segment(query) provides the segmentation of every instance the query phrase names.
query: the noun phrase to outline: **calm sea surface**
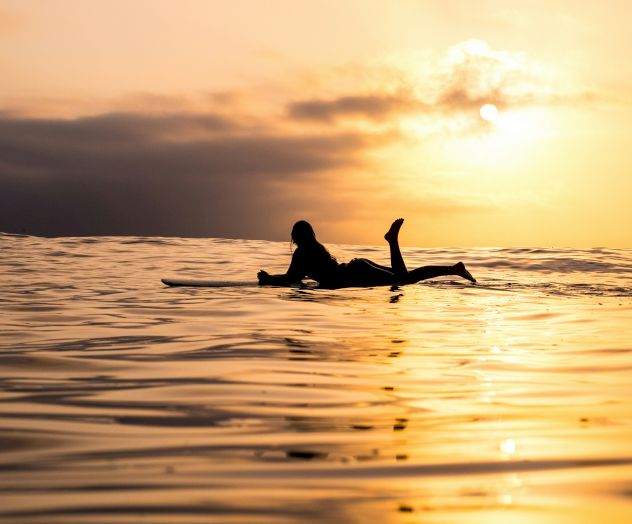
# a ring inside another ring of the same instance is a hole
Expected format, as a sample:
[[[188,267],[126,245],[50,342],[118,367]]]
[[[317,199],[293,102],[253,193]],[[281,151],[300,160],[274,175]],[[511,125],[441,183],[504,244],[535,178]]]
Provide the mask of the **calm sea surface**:
[[[480,282],[477,287],[453,278],[403,287],[331,290],[256,287],[170,288],[160,284],[161,276],[251,282],[259,268],[282,273],[290,260],[289,243],[241,240],[115,237],[45,239],[0,234],[0,521],[21,523],[194,522],[556,523],[632,522],[632,250],[592,249],[406,249],[408,267],[464,261]],[[330,246],[341,261],[360,255],[387,263],[387,247]]]

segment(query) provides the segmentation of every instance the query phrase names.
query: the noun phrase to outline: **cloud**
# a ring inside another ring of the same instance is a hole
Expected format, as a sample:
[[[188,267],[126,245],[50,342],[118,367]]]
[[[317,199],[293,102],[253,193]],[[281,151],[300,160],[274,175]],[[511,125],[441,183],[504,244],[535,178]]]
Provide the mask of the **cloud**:
[[[252,237],[268,238],[286,232],[290,216],[299,212],[305,200],[300,190],[308,183],[314,191],[323,172],[359,165],[361,152],[373,145],[372,139],[357,133],[334,133],[326,135],[291,136],[269,132],[254,134],[242,133],[238,124],[213,115],[176,114],[152,116],[129,114],[102,115],[68,120],[0,118],[0,230],[45,235],[78,235],[117,234]],[[186,138],[193,131],[198,134],[196,139]]]
[[[331,99],[311,99],[294,102],[288,105],[288,114],[292,118],[326,121],[330,121],[342,116],[362,117],[373,120],[382,120],[398,114],[416,112],[426,109],[426,105],[408,94],[401,93],[392,95],[376,93],[368,95],[346,95]]]
[[[483,128],[477,109],[486,102],[504,109],[528,105],[562,103],[573,99],[572,94],[551,86],[524,55],[494,51],[480,41],[469,41],[452,48],[444,58],[417,65],[417,76],[405,75],[403,67],[380,71],[371,85],[341,80],[332,91],[317,92],[315,87],[302,99],[287,100],[296,89],[280,89],[268,98],[254,90],[174,95],[138,93],[95,104],[118,109],[80,117],[68,110],[74,101],[39,100],[39,106],[29,111],[26,103],[0,112],[0,231],[53,235],[117,234],[286,238],[288,223],[297,218],[325,217],[328,223],[353,219],[359,208],[380,219],[392,203],[417,215],[441,216],[480,212],[488,203],[473,203],[447,189],[425,199],[414,193],[407,201],[407,188],[388,186],[402,177],[393,158],[408,156],[421,159],[432,148],[420,149],[431,138],[445,140],[456,134],[480,133]],[[385,145],[397,147],[375,156],[371,153]],[[363,70],[354,70],[350,75],[372,77]],[[390,176],[386,181],[378,173],[383,167]]]
[[[225,132],[235,129],[235,124],[223,116],[211,114],[157,114],[110,113],[102,115],[81,117],[73,119],[36,119],[6,117],[0,121],[0,140],[5,144],[15,141],[36,143],[43,149],[52,146],[73,146],[82,148],[107,144],[125,145],[131,141],[138,142],[161,139],[170,136],[176,137],[194,133],[209,134],[215,132]]]
[[[327,123],[348,120],[363,120],[368,122],[383,123],[402,117],[421,115],[432,117],[470,114],[478,118],[478,111],[483,104],[490,103],[501,109],[508,109],[529,106],[587,102],[595,100],[596,95],[585,90],[564,88],[551,80],[546,67],[528,58],[526,54],[494,50],[481,40],[468,40],[452,47],[445,56],[417,64],[413,62],[404,65],[398,74],[391,72],[399,85],[395,90],[391,84],[385,89],[376,88],[371,93],[358,94],[348,90],[328,97],[318,97],[295,100],[287,105],[287,115],[293,119]],[[417,73],[406,76],[406,68]]]

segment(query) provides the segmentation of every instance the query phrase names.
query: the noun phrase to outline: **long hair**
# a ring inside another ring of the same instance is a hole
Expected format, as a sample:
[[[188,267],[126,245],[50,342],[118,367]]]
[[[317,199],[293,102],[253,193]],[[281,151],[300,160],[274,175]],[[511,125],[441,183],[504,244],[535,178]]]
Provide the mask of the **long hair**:
[[[297,247],[303,250],[311,257],[318,259],[324,259],[328,262],[332,262],[337,264],[336,258],[328,251],[326,247],[317,240],[313,227],[306,220],[300,220],[294,224],[291,234],[291,243],[297,244]]]

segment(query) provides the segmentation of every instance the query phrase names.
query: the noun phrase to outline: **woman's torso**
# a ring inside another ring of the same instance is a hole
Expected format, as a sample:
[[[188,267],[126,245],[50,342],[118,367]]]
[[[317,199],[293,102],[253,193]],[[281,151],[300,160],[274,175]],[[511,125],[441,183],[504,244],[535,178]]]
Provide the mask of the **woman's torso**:
[[[347,264],[340,264],[324,249],[314,248],[316,249],[304,249],[298,248],[295,253],[298,262],[303,273],[308,277],[318,282],[324,287],[336,286],[341,276],[341,271]]]

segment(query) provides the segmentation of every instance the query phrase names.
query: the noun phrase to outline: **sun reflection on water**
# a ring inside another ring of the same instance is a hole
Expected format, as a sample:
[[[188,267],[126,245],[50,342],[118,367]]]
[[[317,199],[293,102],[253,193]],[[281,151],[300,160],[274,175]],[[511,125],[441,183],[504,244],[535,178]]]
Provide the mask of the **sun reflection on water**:
[[[516,444],[514,440],[510,438],[502,441],[500,445],[500,449],[502,453],[508,456],[513,456],[516,452]]]

